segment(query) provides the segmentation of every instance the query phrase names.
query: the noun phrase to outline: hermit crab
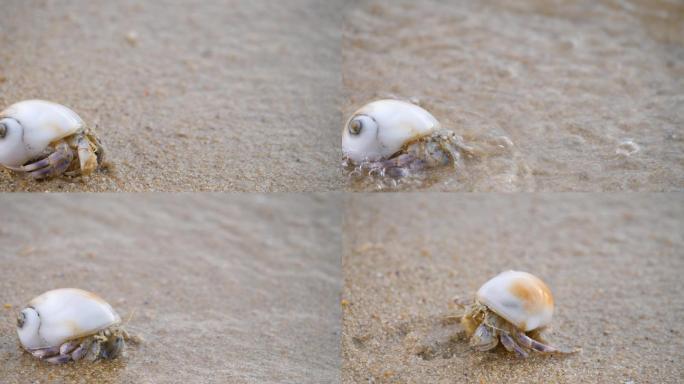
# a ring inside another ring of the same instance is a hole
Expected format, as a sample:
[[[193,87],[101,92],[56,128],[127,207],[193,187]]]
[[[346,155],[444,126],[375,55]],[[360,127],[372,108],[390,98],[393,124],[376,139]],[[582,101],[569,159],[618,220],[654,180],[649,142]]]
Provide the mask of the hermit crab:
[[[501,342],[505,349],[516,354],[521,357],[527,357],[529,350],[544,353],[572,353],[573,351],[544,344],[540,334],[544,327],[550,324],[554,308],[554,303],[552,295],[546,284],[540,279],[529,273],[517,271],[506,271],[487,281],[477,292],[474,302],[467,307],[465,315],[460,320],[470,338],[470,345],[481,352],[493,349]]]
[[[347,121],[342,134],[342,147],[345,165],[364,168],[396,178],[406,176],[410,171],[445,165],[456,165],[460,158],[460,154],[465,148],[460,137],[453,132],[441,128],[440,124],[434,116],[420,106],[400,100],[385,99],[371,102],[357,110]]]
[[[51,363],[60,364],[85,358],[91,361],[102,359],[111,359],[121,355],[125,345],[125,339],[129,337],[125,330],[120,326],[121,319],[108,303],[93,293],[78,289],[67,288],[48,291],[31,300],[17,318],[17,333],[22,347],[36,357]]]
[[[64,174],[68,176],[89,175],[103,162],[104,150],[99,140],[74,111],[62,105],[42,100],[25,100],[12,105],[0,113],[0,164],[9,169],[27,174],[35,179],[43,179]]]

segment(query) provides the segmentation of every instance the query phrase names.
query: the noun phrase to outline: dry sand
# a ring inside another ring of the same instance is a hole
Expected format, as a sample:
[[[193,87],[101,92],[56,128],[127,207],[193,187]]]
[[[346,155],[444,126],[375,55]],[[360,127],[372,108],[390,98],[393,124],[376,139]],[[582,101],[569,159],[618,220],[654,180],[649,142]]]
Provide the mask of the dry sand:
[[[306,0],[271,1],[267,0],[235,1],[176,0],[172,1],[4,0],[1,7],[3,19],[0,25],[0,109],[22,99],[39,98],[57,101],[73,108],[98,132],[107,147],[114,172],[98,173],[85,183],[59,180],[33,184],[0,170],[0,191],[336,191],[345,185],[340,169],[339,131],[341,116],[341,15],[344,1]]]
[[[426,189],[450,191],[589,191],[621,190],[668,191],[684,189],[684,2],[676,0],[602,0],[562,1],[540,0],[515,1],[503,0],[400,0],[392,1],[358,0],[348,6],[343,25],[343,110],[346,116],[369,100],[386,97],[416,99],[448,128],[463,136],[467,143],[480,148],[480,154],[466,160],[463,167],[436,172],[423,181],[402,183],[398,189]],[[373,181],[350,184],[352,190],[374,190],[379,188]]]
[[[684,264],[684,195],[664,194],[579,195],[575,194],[503,195],[387,194],[349,197],[346,204],[343,269],[345,284],[343,298],[342,383],[681,383],[684,379],[684,326],[684,300],[682,296]],[[470,349],[459,325],[444,318],[459,312],[452,300],[470,298],[487,279],[506,269],[526,270],[540,276],[551,287],[557,304],[549,339],[556,344],[582,347],[582,353],[566,356],[533,356],[523,361],[503,351],[479,353]]]
[[[397,189],[425,189],[455,191],[676,190],[684,189],[684,4],[675,0],[529,1],[348,0],[154,1],[8,0],[3,2],[0,38],[0,107],[27,98],[47,98],[71,106],[98,132],[107,146],[112,168],[86,180],[34,183],[0,170],[0,191],[318,191],[379,189],[375,182],[348,183],[341,169],[340,132],[345,116],[367,101],[381,97],[415,99],[480,151],[457,169],[444,169],[402,184]]]
[[[340,293],[341,289],[340,250],[341,204],[336,196],[250,195],[224,195],[204,194],[200,195],[0,196],[0,272],[0,380],[3,384],[24,383],[330,383],[339,382]],[[82,362],[56,366],[41,362],[19,349],[15,329],[16,316],[26,302],[47,289],[74,286],[98,292],[127,320],[126,329],[144,338],[142,345],[129,345],[123,359],[92,364]]]

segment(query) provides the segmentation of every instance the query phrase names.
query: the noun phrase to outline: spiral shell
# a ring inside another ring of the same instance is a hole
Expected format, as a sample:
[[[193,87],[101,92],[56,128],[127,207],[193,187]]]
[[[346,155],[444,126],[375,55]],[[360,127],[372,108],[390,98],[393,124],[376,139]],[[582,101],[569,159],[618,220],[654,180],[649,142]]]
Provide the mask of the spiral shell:
[[[20,166],[42,154],[51,143],[71,135],[84,128],[84,122],[74,111],[62,105],[42,100],[27,100],[13,104],[0,113],[0,164],[12,167]]]
[[[440,124],[429,112],[417,105],[398,100],[385,99],[372,102],[357,110],[348,120],[342,134],[342,149],[345,157],[356,163],[367,161],[375,161],[388,158],[399,151],[407,144],[415,140],[433,133],[440,129]]]
[[[23,347],[28,350],[58,346],[67,341],[73,340],[95,334],[111,326],[119,324],[121,320],[119,316],[108,303],[93,293],[78,289],[70,288],[52,290],[44,293],[31,300],[26,307],[22,310],[17,322],[17,331],[19,339]]]

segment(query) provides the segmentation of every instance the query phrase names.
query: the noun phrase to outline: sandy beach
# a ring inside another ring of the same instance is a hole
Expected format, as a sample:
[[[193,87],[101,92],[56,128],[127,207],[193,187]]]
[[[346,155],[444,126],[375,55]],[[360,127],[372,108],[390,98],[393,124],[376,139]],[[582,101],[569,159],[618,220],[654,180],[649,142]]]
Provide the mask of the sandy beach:
[[[86,180],[58,179],[37,184],[0,170],[0,191],[293,191],[378,190],[503,191],[671,191],[684,189],[684,115],[684,5],[673,0],[583,1],[562,4],[547,0],[509,1],[369,0],[217,1],[152,1],[8,0],[3,5],[4,20],[0,27],[0,109],[22,99],[39,98],[57,101],[74,109],[98,132],[108,149],[109,167]],[[347,115],[369,100],[386,97],[416,101],[435,115],[445,127],[461,135],[477,153],[466,157],[460,167],[434,171],[391,188],[371,180],[349,182],[341,168],[340,132]]]
[[[154,0],[3,0],[0,10],[0,110],[18,101],[37,98],[58,102],[75,110],[104,143],[107,161],[92,176],[34,181],[0,166],[0,383],[341,383],[345,384],[568,383],[684,383],[684,256],[684,2],[677,0],[523,0]],[[364,167],[344,166],[340,137],[347,117],[364,104],[383,97],[418,103],[464,140],[458,165],[416,172],[402,179],[354,176]],[[129,343],[122,359],[51,366],[23,351],[16,335],[16,317],[27,302],[47,290],[66,287],[89,289],[110,302],[139,343]],[[457,317],[485,281],[508,269],[529,271],[549,284],[557,306],[546,340],[579,353],[518,358],[500,348],[486,353],[473,350]],[[48,194],[2,192],[58,192]]]
[[[684,2],[668,0],[617,0],[564,2],[544,0],[515,1],[407,0],[388,1],[358,0],[350,4],[344,18],[342,60],[345,117],[370,100],[389,97],[415,101],[434,114],[443,126],[464,137],[465,142],[479,150],[458,168],[441,170],[419,180],[407,180],[394,189],[367,179],[348,185],[351,190],[527,191],[671,191],[684,189]]]
[[[3,20],[0,25],[0,109],[23,99],[39,98],[59,102],[72,108],[97,132],[106,146],[111,168],[84,181],[55,180],[37,183],[27,181],[0,170],[0,191],[338,191],[345,185],[340,169],[339,131],[341,122],[341,17],[344,1],[294,0],[283,2],[265,0],[243,1],[166,0],[156,1],[7,0],[2,3]]]
[[[505,195],[388,194],[367,196],[357,195],[347,198],[345,215],[343,271],[345,282],[343,298],[342,383],[680,383],[684,378],[684,341],[682,284],[684,233],[684,195],[644,194],[592,195],[579,194]],[[469,348],[462,328],[450,317],[460,311],[453,300],[471,298],[480,285],[500,272],[510,269],[526,270],[540,277],[551,287],[557,307],[547,339],[559,345],[582,348],[581,353],[565,356],[533,356],[523,361],[499,349],[494,352],[477,352]]]
[[[26,383],[295,383],[339,383],[340,293],[341,289],[340,250],[341,203],[332,196],[260,195],[194,195],[123,195],[1,196],[0,201],[0,271],[0,380],[3,384]],[[125,321],[128,331],[144,339],[141,345],[128,345],[124,358],[91,364],[83,362],[54,366],[39,361],[20,349],[15,331],[16,317],[26,302],[46,290],[72,286],[94,291],[111,303]]]

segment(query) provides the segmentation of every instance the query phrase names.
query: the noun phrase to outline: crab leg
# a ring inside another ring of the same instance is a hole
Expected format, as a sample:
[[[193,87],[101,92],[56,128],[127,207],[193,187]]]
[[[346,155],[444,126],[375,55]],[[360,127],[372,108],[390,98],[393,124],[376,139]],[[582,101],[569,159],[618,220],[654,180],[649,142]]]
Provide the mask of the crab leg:
[[[485,351],[493,349],[498,343],[498,339],[496,336],[496,331],[487,326],[487,325],[483,323],[478,326],[470,340],[470,345],[476,349],[480,351]]]
[[[528,357],[528,353],[520,346],[513,339],[508,333],[501,332],[500,337],[502,343],[507,350],[511,352],[515,352],[518,356],[524,358]]]
[[[80,345],[78,344],[80,343],[71,341],[72,342],[67,342],[61,345],[59,349],[59,354],[61,355],[65,355],[69,354]]]
[[[29,172],[34,171],[38,169],[44,168],[64,157],[71,155],[73,155],[69,149],[69,145],[63,142],[58,144],[54,151],[50,155],[45,158],[29,164],[24,165],[14,169],[20,170],[25,172]]]
[[[399,178],[407,176],[410,170],[420,169],[424,167],[424,161],[410,154],[402,154],[398,156],[387,160],[374,163],[378,165],[370,168],[382,168],[388,176],[395,178]]]
[[[381,161],[382,166],[387,168],[396,167],[405,167],[410,164],[418,160],[413,156],[409,154],[402,154],[387,160]]]
[[[86,136],[91,143],[93,143],[95,152],[97,159],[97,163],[100,164],[104,161],[105,155],[105,149],[98,137],[93,134],[89,132],[86,132]]]
[[[22,166],[20,169],[26,172],[35,179],[41,179],[63,173],[69,166],[73,158],[73,154],[67,143],[61,141],[57,146],[55,151],[46,158],[33,163]]]
[[[88,345],[86,353],[84,357],[89,361],[93,361],[97,360],[100,356],[101,350],[101,343],[98,341],[93,341]]]
[[[70,355],[57,355],[57,356],[46,358],[44,360],[52,364],[63,364],[68,362],[72,359]]]
[[[40,359],[52,364],[62,364],[67,362],[71,360],[70,352],[79,344],[68,342],[59,346],[38,349],[30,351],[32,355]]]
[[[526,335],[524,332],[519,331],[515,334],[516,338],[522,345],[526,347],[542,353],[553,353],[557,352],[562,353],[572,353],[572,351],[566,351],[552,346],[546,345],[535,340]]]
[[[79,345],[71,354],[71,358],[75,361],[77,361],[81,359],[85,356],[88,351],[90,344],[86,341],[85,341]]]
[[[124,338],[121,336],[112,336],[112,338],[108,340],[104,344],[104,348],[101,349],[100,356],[105,359],[111,359],[116,357],[120,355],[125,345]]]
[[[78,138],[77,150],[80,164],[80,169],[82,174],[87,175],[93,172],[97,167],[98,163],[98,159],[93,150],[93,144],[88,140],[86,136],[82,136]]]
[[[53,356],[57,355],[61,352],[59,347],[47,347],[49,348],[45,348],[32,350],[29,352],[34,356],[40,359],[42,359]]]

